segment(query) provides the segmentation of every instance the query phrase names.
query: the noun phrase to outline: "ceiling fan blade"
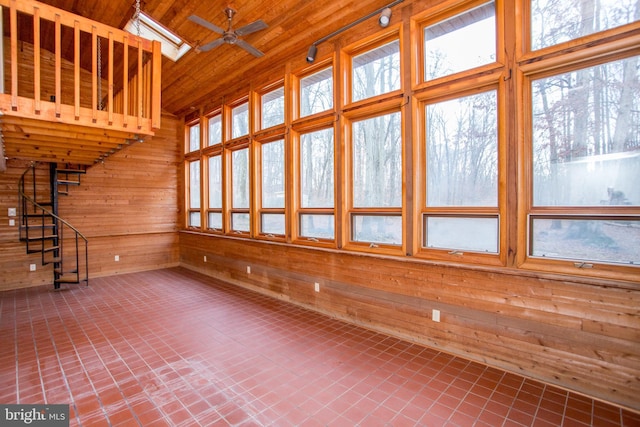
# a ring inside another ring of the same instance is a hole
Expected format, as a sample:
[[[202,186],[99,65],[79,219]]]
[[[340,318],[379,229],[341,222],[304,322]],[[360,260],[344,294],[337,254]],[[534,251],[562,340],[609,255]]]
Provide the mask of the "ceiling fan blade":
[[[239,39],[234,43],[244,49],[253,55],[257,57],[261,57],[265,54],[248,43],[242,40]]]
[[[222,38],[218,38],[218,39],[203,45],[198,48],[202,52],[206,52],[224,43],[224,39]]]
[[[196,23],[214,32],[222,35],[224,32],[224,30],[204,19],[196,15],[191,15],[188,19],[195,23]]]
[[[258,20],[251,23],[236,30],[235,31],[237,35],[242,36],[264,29],[265,29],[269,26],[262,20]]]

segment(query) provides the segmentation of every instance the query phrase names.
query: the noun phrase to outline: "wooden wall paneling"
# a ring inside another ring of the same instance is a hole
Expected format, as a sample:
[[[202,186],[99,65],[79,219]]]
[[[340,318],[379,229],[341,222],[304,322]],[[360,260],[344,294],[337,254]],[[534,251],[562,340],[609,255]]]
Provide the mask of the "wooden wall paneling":
[[[162,115],[162,128],[144,142],[134,144],[108,158],[104,163],[93,165],[81,179],[81,185],[69,188],[69,195],[59,197],[59,214],[89,238],[89,278],[93,277],[174,266],[178,264],[178,244],[177,237],[179,180],[177,174],[181,163],[178,136],[182,128],[182,122],[170,115]],[[0,290],[48,284],[52,284],[53,276],[50,266],[41,267],[39,254],[27,255],[24,243],[18,240],[18,227],[8,227],[7,209],[18,205],[18,179],[29,164],[23,160],[9,159],[6,172],[0,174],[0,272]],[[36,272],[29,272],[29,266],[31,262],[39,264]],[[116,254],[121,256],[119,262],[113,261]],[[42,174],[43,187],[48,177]]]
[[[606,283],[596,284],[587,280],[544,277],[509,270],[501,271],[484,267],[468,267],[362,255],[329,250],[322,250],[185,232],[180,232],[180,263],[184,266],[222,280],[323,312],[367,327],[577,391],[640,411],[636,397],[640,384],[640,349],[637,344],[640,333],[640,291],[613,287]],[[441,310],[441,323],[431,321],[431,309]],[[314,281],[320,283],[320,293],[313,292]],[[246,273],[247,265],[251,266],[251,274]]]

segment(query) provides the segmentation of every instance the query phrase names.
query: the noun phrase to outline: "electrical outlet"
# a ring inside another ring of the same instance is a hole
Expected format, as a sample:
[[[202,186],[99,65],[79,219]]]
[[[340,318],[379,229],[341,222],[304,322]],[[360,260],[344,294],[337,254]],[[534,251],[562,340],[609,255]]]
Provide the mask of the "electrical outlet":
[[[36,271],[36,264],[30,264],[30,270],[31,272]]]
[[[320,284],[317,282],[314,283],[314,288],[315,292],[319,292],[320,290]]]
[[[440,322],[440,310],[434,309],[432,311],[432,321],[436,322]]]
[[[115,255],[114,260],[115,262],[119,262],[120,258],[119,255]]]
[[[247,274],[251,274],[251,267],[249,266],[248,265],[246,269],[247,273]]]
[[[9,222],[9,226],[13,227],[14,225],[15,227],[15,221],[14,219],[10,219]]]

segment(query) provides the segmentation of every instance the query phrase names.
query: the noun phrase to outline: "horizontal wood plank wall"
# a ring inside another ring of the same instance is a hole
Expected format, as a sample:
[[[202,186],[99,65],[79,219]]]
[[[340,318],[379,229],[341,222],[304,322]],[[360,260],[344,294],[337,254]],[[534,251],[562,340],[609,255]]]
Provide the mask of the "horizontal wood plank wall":
[[[89,277],[94,277],[174,266],[178,264],[178,173],[180,166],[178,134],[182,128],[181,122],[171,115],[163,115],[162,128],[144,142],[134,144],[108,158],[104,163],[93,165],[81,179],[81,185],[69,188],[69,195],[59,196],[59,215],[68,221],[89,239]],[[52,265],[41,267],[39,254],[26,255],[26,245],[18,240],[18,227],[9,227],[8,208],[18,206],[18,179],[29,164],[24,161],[8,159],[6,172],[0,173],[0,272],[0,290],[12,289],[53,283]],[[30,263],[37,263],[37,272],[29,272]],[[114,262],[115,255],[119,255],[120,261]]]
[[[183,266],[223,280],[302,305],[355,323],[554,384],[629,408],[640,411],[640,318],[636,315],[640,302],[640,291],[550,277],[540,277],[515,271],[455,266],[321,250],[183,232],[180,236],[180,261]],[[441,310],[441,323],[431,321],[432,309]],[[320,292],[314,292],[314,282],[320,283]]]

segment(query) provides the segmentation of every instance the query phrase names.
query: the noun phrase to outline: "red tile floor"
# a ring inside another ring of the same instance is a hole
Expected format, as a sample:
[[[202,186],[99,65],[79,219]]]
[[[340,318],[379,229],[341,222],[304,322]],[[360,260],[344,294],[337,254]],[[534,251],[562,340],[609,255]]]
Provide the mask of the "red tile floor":
[[[47,287],[0,292],[0,403],[70,403],[71,426],[365,426],[640,426],[640,415],[510,373],[377,333],[268,297],[219,282],[183,269],[171,269],[92,279],[89,287],[79,286],[56,292]]]

